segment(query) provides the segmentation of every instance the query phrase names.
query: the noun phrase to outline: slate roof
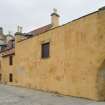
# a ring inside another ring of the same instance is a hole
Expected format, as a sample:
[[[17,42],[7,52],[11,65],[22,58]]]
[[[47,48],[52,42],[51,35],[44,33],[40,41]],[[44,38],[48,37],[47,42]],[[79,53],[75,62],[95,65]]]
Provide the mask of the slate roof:
[[[7,49],[4,51],[0,53],[2,57],[6,57],[7,56],[16,54],[15,53],[15,48],[10,48],[12,49]]]
[[[27,33],[24,33],[21,35],[26,36],[25,38],[20,41],[20,42],[26,40],[31,37],[36,36],[49,30],[52,28],[52,25],[50,24],[47,25],[42,27],[34,30]],[[14,39],[8,42],[6,47],[0,51],[0,52],[4,58],[5,55],[6,56],[13,54],[15,54],[15,49],[14,51],[15,47],[14,42],[15,40]]]
[[[21,35],[25,37],[23,39],[21,40],[17,42],[21,42],[35,36],[38,36],[40,34],[48,31],[53,27],[52,24],[49,24],[47,25],[34,30],[27,33],[22,33]]]
[[[47,31],[51,29],[52,28],[52,24],[48,24],[48,25],[42,27],[34,30],[28,33],[28,34],[32,34],[34,36],[38,35]]]
[[[105,5],[104,7],[102,7],[98,10],[105,10]]]

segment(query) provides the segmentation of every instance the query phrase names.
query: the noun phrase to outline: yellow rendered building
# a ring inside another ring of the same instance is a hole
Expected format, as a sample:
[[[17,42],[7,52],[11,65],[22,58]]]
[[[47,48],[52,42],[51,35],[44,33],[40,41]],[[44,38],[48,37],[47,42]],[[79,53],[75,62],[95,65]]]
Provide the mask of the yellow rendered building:
[[[68,23],[60,26],[59,23],[59,17],[60,17],[57,13],[57,12],[54,8],[54,12],[51,15],[51,24],[45,26],[38,29],[32,31],[26,34],[21,33],[21,28],[18,29],[18,31],[15,36],[15,48],[9,49],[1,51],[1,60],[0,77],[1,83],[18,86],[36,89],[46,91],[60,93],[60,94],[73,96],[86,98],[96,100],[105,100],[105,8],[103,7],[97,11],[88,15],[75,20]]]

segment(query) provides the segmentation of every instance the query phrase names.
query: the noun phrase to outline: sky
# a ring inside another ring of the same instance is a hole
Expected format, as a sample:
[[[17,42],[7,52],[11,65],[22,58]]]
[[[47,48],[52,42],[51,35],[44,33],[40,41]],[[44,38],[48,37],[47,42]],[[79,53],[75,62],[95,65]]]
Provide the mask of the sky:
[[[46,25],[50,23],[51,23],[51,19],[50,15],[53,11],[53,8],[56,8],[61,17],[60,16],[60,21],[61,25],[71,21],[85,15],[93,12],[104,6],[105,6],[105,0],[0,0],[0,27],[3,27],[5,34],[7,34],[9,32],[13,33],[16,32],[18,24],[19,25],[23,27],[23,32],[28,32],[39,27]]]

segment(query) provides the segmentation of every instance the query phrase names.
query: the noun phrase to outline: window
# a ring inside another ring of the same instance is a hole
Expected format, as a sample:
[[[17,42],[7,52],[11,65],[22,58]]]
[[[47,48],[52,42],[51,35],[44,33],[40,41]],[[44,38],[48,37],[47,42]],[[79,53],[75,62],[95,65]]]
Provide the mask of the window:
[[[11,72],[9,75],[9,82],[13,82],[13,74]]]
[[[2,79],[2,74],[0,74],[0,82]]]
[[[49,42],[47,43],[42,44],[41,48],[42,46],[41,51],[42,55],[41,53],[43,59],[44,58],[48,58],[49,56],[49,51],[50,43]]]
[[[0,72],[1,70],[1,60],[0,62]]]
[[[9,57],[9,64],[12,65],[13,65],[13,56],[11,54]]]

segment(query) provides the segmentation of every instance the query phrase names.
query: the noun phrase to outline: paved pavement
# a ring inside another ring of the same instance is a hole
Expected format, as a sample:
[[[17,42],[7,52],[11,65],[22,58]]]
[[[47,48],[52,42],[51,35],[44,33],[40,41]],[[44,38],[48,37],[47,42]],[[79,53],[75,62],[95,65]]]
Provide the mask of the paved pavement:
[[[44,92],[32,90],[31,89],[21,88],[9,86],[0,85],[0,105],[105,105],[105,102],[97,102],[83,99],[79,98],[70,97],[66,96],[57,96],[59,95]]]

